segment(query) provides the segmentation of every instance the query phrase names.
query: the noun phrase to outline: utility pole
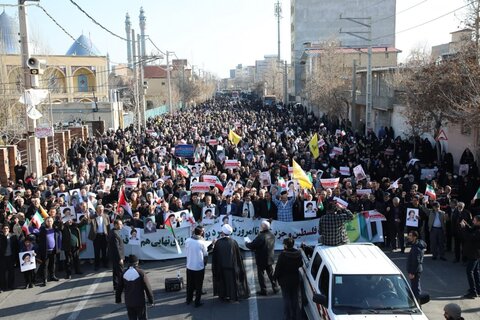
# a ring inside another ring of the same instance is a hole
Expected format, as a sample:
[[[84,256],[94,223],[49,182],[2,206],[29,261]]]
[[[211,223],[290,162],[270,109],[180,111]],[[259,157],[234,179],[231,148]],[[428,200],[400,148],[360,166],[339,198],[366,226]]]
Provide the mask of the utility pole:
[[[169,56],[170,52],[168,51],[166,51],[167,69],[167,77],[168,91],[169,109],[170,114],[174,113],[173,112],[172,100],[171,93],[171,80],[170,71],[171,71],[170,67]]]
[[[278,40],[277,47],[277,60],[279,61],[281,60],[280,51],[280,19],[283,17],[281,16],[282,10],[280,0],[277,0],[276,4],[275,2],[275,16],[277,19],[277,38],[278,36],[277,42]]]
[[[135,107],[135,111],[137,123],[137,130],[139,133],[141,129],[140,120],[140,112],[139,95],[138,76],[137,72],[138,56],[136,50],[135,30],[133,29],[131,30],[132,52],[133,61],[132,64],[133,68],[134,86]]]
[[[19,26],[20,32],[21,54],[21,60],[24,79],[24,90],[32,89],[32,76],[28,67],[27,62],[30,56],[27,23],[27,15],[25,3],[28,0],[18,0]],[[41,153],[39,141],[35,136],[36,120],[28,118],[28,106],[26,106],[26,139],[28,163],[28,169],[32,172],[36,173],[37,177],[42,176],[41,158],[40,160]]]
[[[138,62],[139,74],[139,81],[138,85],[139,95],[140,111],[139,126],[141,127],[146,128],[146,105],[145,96],[144,73],[144,64],[145,64],[143,56],[139,54]],[[142,52],[141,46],[142,46],[141,36],[137,33],[137,43],[138,53]]]
[[[354,58],[353,62],[352,81],[352,95],[351,100],[352,98],[350,114],[346,116],[348,116],[352,123],[352,128],[354,132],[356,131],[357,123],[357,119],[356,98],[356,76],[357,62]]]
[[[367,31],[343,32],[340,29],[340,33],[345,33],[361,39],[367,41],[368,45],[367,75],[366,78],[366,118],[365,135],[368,135],[369,130],[374,130],[374,125],[372,117],[372,68],[371,64],[372,52],[372,28],[371,17],[359,17],[361,18],[344,17],[340,16],[340,20],[341,19],[347,20],[355,23],[367,28]],[[368,36],[363,36],[360,34],[365,34]]]
[[[288,70],[287,61],[284,61],[284,105],[287,106],[288,102],[288,79],[287,74],[288,76]]]

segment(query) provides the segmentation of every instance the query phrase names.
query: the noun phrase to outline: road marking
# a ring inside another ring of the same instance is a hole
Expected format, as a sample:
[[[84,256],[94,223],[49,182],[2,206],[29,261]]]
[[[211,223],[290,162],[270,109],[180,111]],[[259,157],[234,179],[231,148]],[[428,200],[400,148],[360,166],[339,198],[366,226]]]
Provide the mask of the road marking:
[[[80,313],[83,309],[90,298],[96,290],[102,280],[106,275],[106,272],[102,272],[99,277],[97,277],[93,283],[90,286],[85,295],[83,295],[82,299],[77,305],[74,310],[70,315],[67,320],[76,320],[80,314]]]
[[[258,314],[258,309],[256,291],[253,262],[252,252],[248,250],[247,255],[247,257],[246,261],[248,278],[248,283],[250,290],[250,298],[248,299],[249,307],[249,319],[252,320],[257,320],[259,319]]]

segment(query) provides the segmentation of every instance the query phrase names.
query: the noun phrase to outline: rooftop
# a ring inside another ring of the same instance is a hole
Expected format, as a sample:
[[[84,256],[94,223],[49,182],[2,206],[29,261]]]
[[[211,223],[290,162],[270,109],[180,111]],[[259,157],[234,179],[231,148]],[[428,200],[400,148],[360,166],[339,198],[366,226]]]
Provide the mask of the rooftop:
[[[84,35],[82,34],[71,46],[68,50],[66,54],[66,55],[73,56],[100,56],[100,52],[99,51],[93,44],[90,38],[88,38]]]
[[[320,246],[323,249],[319,251],[323,261],[328,263],[326,264],[330,266],[331,273],[339,275],[346,274],[377,274],[382,275],[393,274],[397,274],[401,273],[394,263],[375,245],[368,243],[353,243],[351,244],[336,246]]]

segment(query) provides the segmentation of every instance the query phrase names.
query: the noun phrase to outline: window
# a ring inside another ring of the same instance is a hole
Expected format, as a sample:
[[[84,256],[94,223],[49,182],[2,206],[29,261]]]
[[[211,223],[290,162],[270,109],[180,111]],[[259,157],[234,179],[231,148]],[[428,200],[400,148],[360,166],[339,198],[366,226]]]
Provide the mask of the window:
[[[88,92],[88,79],[87,75],[83,74],[82,74],[78,76],[78,92]]]
[[[327,298],[328,300],[329,292],[329,281],[330,275],[328,269],[325,267],[324,267],[321,272],[319,283],[320,287],[319,289],[320,289],[321,294],[325,295]]]
[[[313,261],[311,269],[311,274],[314,279],[315,279],[319,269],[322,262],[322,260],[319,254],[317,253],[314,258]]]

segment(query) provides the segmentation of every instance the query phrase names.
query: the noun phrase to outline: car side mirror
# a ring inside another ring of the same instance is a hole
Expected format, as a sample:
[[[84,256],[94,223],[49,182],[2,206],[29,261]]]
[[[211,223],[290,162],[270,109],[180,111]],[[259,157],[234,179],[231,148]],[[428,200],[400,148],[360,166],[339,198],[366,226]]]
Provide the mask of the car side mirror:
[[[421,294],[418,299],[421,306],[422,305],[428,303],[430,300],[430,295],[428,294]]]
[[[314,294],[313,297],[313,302],[314,302],[328,308],[328,300],[326,296],[322,294]]]

